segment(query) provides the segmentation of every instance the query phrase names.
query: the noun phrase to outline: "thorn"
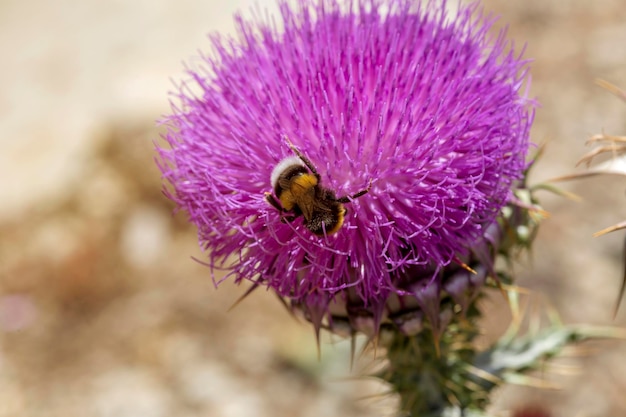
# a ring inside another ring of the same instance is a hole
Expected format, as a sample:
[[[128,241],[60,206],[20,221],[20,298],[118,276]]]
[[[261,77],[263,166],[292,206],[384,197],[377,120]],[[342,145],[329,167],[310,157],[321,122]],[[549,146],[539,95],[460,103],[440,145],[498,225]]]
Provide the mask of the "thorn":
[[[593,234],[593,237],[599,237],[608,233],[626,228],[626,221],[622,221],[622,222],[616,224],[601,230]]]
[[[499,385],[503,383],[503,379],[498,376],[488,372],[471,364],[467,364],[467,369],[476,376],[484,380],[492,383],[495,385]]]
[[[505,288],[504,284],[502,284],[502,283],[498,277],[493,277],[494,280],[498,289],[505,300],[506,300],[507,304],[511,305],[511,302],[508,291]]]
[[[374,335],[368,337],[368,342],[367,340],[366,346],[371,346],[373,353],[374,358],[378,357],[377,356],[378,344],[378,338]]]
[[[229,312],[235,308],[237,306],[255,290],[259,287],[261,282],[261,278],[260,278],[255,282],[254,282],[252,286],[241,296],[228,308],[227,312]]]
[[[317,359],[319,363],[321,360],[321,353],[320,334],[320,327],[316,327],[315,330],[316,343],[317,353]]]
[[[522,375],[514,373],[512,373],[505,376],[505,381],[509,383],[518,385],[548,390],[557,390],[562,389],[562,386],[557,383],[548,381],[544,379],[538,377],[534,377],[526,375]]]
[[[473,275],[477,275],[477,272],[468,265],[460,260],[458,257],[455,257],[454,260],[456,263],[464,269],[473,274]]]
[[[615,85],[605,80],[599,78],[595,80],[595,83],[599,86],[607,90],[616,96],[626,101],[626,92],[622,90],[618,87]]]
[[[521,322],[521,315],[519,293],[515,288],[506,289],[507,293],[507,302],[509,306],[512,317],[512,322],[518,324],[518,327]]]
[[[281,303],[292,317],[293,317],[297,320],[298,318],[291,307],[287,304],[286,300],[276,292],[275,293],[276,297],[278,298]]]
[[[320,333],[323,326],[323,322],[326,310],[327,303],[326,305],[320,307],[319,305],[310,305],[307,309],[305,315],[309,321],[313,324],[315,334],[317,350],[318,361],[321,361],[321,348]]]
[[[440,339],[441,334],[438,332],[434,332],[431,328],[431,330],[433,333],[433,339],[435,350],[436,356],[438,359],[441,358]]]

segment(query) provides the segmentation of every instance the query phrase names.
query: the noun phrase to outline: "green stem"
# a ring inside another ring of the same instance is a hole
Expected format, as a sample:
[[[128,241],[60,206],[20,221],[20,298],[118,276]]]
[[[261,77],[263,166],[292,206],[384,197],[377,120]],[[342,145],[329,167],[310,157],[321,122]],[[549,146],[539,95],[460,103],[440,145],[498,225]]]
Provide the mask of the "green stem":
[[[456,414],[448,414],[454,409],[458,411],[472,409],[481,411],[487,404],[487,394],[494,384],[481,384],[476,376],[471,370],[471,364],[476,354],[471,343],[476,334],[475,320],[463,319],[460,324],[450,324],[438,339],[428,329],[414,336],[408,336],[393,330],[386,346],[387,352],[388,366],[377,376],[388,382],[392,388],[400,397],[401,416],[425,417],[442,417]]]

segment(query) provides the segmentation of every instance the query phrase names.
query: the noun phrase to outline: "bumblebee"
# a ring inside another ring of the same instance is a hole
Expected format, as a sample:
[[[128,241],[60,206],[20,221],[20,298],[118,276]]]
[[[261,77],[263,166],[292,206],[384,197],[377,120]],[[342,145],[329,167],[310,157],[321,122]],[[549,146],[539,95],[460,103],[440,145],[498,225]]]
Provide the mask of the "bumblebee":
[[[309,159],[305,156],[287,139],[289,146],[296,156],[289,157],[281,161],[273,170],[271,176],[271,183],[274,188],[274,194],[265,192],[266,201],[280,212],[282,220],[291,222],[300,216],[304,218],[303,225],[315,235],[330,235],[335,233],[342,227],[347,210],[343,205],[369,192],[371,185],[371,181],[367,188],[352,195],[338,198],[333,190],[320,186],[321,179],[320,175]]]

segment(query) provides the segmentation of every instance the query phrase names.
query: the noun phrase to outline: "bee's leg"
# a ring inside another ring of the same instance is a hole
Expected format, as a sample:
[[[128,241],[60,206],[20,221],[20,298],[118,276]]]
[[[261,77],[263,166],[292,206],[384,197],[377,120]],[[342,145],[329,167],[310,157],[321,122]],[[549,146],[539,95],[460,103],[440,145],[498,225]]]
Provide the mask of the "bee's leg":
[[[282,213],[286,211],[284,209],[276,199],[273,194],[269,192],[264,193],[266,201],[275,208]]]
[[[319,184],[321,176],[320,175],[310,160],[299,150],[293,144],[286,135],[285,138],[286,139],[288,144],[292,150],[302,161],[311,172],[316,178]]]
[[[281,221],[284,223],[293,221],[296,217],[297,216],[289,215],[284,214],[289,212],[283,208],[278,201],[274,196],[274,195],[269,192],[265,192],[265,197],[267,202],[281,213]]]
[[[372,184],[371,178],[369,184],[367,188],[358,192],[357,193],[350,196],[345,196],[338,199],[335,201],[342,203],[348,203],[355,199],[360,197],[368,193],[371,188]]]

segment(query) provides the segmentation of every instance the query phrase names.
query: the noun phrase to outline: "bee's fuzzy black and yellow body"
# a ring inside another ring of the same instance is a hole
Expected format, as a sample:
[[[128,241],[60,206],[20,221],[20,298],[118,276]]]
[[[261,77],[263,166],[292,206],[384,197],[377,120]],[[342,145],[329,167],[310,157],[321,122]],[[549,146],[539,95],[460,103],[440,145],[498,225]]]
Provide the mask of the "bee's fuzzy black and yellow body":
[[[284,220],[291,221],[300,216],[304,218],[304,224],[308,230],[317,235],[330,235],[335,233],[340,229],[344,222],[345,215],[347,211],[344,204],[367,193],[370,187],[349,197],[336,198],[334,190],[320,186],[320,175],[310,161],[296,148],[289,142],[291,148],[297,156],[288,157],[279,163],[272,172],[271,181],[274,188],[274,194],[266,193],[266,199],[274,207],[281,212]]]

